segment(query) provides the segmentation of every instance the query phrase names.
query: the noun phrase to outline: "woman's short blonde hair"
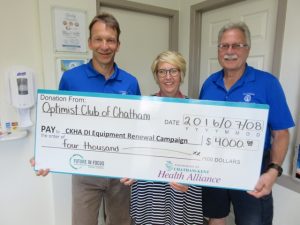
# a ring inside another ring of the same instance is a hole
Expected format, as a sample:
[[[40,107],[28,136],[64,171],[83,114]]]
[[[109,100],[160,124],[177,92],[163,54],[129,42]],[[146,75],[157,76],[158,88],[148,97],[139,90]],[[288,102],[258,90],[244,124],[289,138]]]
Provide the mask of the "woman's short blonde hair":
[[[186,62],[182,55],[178,52],[174,51],[165,51],[163,52],[162,52],[157,56],[153,62],[151,67],[152,73],[156,82],[158,83],[157,73],[158,67],[160,63],[168,63],[173,65],[178,69],[180,70],[181,78],[180,82],[183,83],[186,71]]]

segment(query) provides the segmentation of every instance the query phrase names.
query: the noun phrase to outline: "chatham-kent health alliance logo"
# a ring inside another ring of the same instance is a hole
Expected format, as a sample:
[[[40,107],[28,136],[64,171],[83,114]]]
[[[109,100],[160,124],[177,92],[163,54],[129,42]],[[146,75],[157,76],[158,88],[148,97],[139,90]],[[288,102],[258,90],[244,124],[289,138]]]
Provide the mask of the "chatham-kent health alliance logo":
[[[168,171],[172,171],[174,167],[173,163],[170,161],[166,161],[165,165],[167,170]]]

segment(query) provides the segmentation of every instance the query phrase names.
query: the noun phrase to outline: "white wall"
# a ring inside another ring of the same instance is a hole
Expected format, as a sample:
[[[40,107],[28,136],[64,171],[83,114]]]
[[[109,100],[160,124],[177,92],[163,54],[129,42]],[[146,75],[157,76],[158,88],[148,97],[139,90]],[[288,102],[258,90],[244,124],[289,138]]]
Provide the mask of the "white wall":
[[[68,225],[70,208],[66,211],[60,204],[66,201],[65,205],[69,205],[69,199],[64,199],[65,189],[61,190],[56,188],[64,185],[69,178],[62,175],[58,177],[50,175],[45,178],[36,177],[29,165],[28,160],[33,155],[34,139],[32,132],[27,138],[11,142],[0,142],[0,175],[1,179],[0,192],[0,225]],[[24,1],[12,0],[0,0],[0,25],[1,29],[0,56],[0,116],[13,120],[18,119],[15,111],[4,102],[3,85],[4,87],[3,71],[11,65],[20,64],[33,68],[38,73],[37,83],[40,88],[45,87],[44,80],[51,80],[52,73],[44,73],[43,57],[42,50],[48,47],[42,45],[41,40],[39,22],[40,21],[38,0],[28,0]],[[295,119],[299,109],[300,63],[300,31],[297,27],[295,21],[300,21],[300,15],[298,11],[300,7],[300,0],[288,0],[288,4],[280,80],[285,90],[290,107]],[[274,188],[275,209],[274,225],[280,225],[284,224],[295,225],[299,224],[300,215],[296,210],[300,204],[300,195],[277,184]],[[189,11],[191,5],[201,2],[201,0],[163,0],[136,0],[136,2],[146,3],[180,10],[179,50],[188,60],[189,52]],[[71,4],[75,7],[80,7],[83,3],[90,13],[95,13],[96,0],[80,0],[74,1],[62,0],[58,1],[42,0],[48,4],[52,2],[56,4]],[[286,172],[290,169],[292,154],[291,148],[284,166]],[[295,144],[295,133],[292,129],[291,145]],[[187,93],[187,79],[182,90]]]
[[[36,177],[33,172],[28,163],[29,159],[33,154],[33,136],[31,133],[28,138],[9,142],[0,142],[0,175],[1,179],[0,190],[0,225],[39,225],[37,224],[49,225],[53,225],[54,216],[51,183],[51,179],[41,179]],[[16,121],[17,117],[12,108],[7,109],[8,105],[4,101],[4,89],[3,72],[9,67],[15,64],[21,64],[33,68],[40,76],[36,79],[39,86],[43,84],[41,56],[41,50],[39,34],[39,20],[36,0],[19,1],[1,0],[0,15],[1,38],[0,45],[0,96],[1,100],[0,109],[0,117],[6,120],[11,120]]]
[[[286,21],[284,38],[283,47],[281,68],[280,75],[280,81],[285,91],[288,102],[293,114],[295,121],[300,119],[299,113],[300,107],[299,96],[300,98],[300,87],[299,89],[300,81],[300,47],[297,43],[300,39],[300,29],[295,29],[297,25],[296,21],[300,21],[300,16],[298,11],[300,8],[300,1],[294,0],[288,0]],[[285,171],[289,173],[291,172],[290,166],[293,159],[293,149],[290,149],[284,164]],[[296,130],[294,129],[291,144],[295,144],[296,135],[295,134]]]
[[[0,224],[3,225],[65,225],[70,224],[70,213],[71,209],[70,202],[70,176],[60,175],[50,175],[45,178],[36,177],[32,169],[29,165],[29,159],[34,155],[34,130],[32,129],[27,137],[23,139],[11,141],[0,141],[0,175],[1,179],[0,192]],[[87,11],[88,17],[87,24],[96,13],[96,0],[58,0],[49,0],[45,1],[33,0],[20,1],[16,0],[0,0],[0,17],[1,37],[0,47],[1,51],[0,56],[0,119],[3,121],[18,121],[18,116],[14,109],[5,102],[5,98],[4,87],[7,86],[4,79],[4,71],[13,65],[24,65],[33,69],[36,73],[37,87],[42,88],[54,87],[55,83],[55,69],[54,65],[55,59],[53,54],[46,54],[53,52],[52,42],[43,45],[41,36],[52,37],[51,28],[51,19],[47,20],[50,16],[50,7],[53,5],[74,8],[79,8]],[[45,29],[41,35],[41,26]],[[43,58],[48,62],[43,65]],[[34,112],[32,112],[32,118],[34,118]]]
[[[296,0],[288,0],[286,21],[283,48],[280,76],[280,81],[284,89],[292,113],[295,120],[300,118],[299,115],[300,103],[299,105],[300,89],[300,46],[297,44],[300,39],[300,29],[295,29],[299,20],[300,22],[300,16],[299,12],[300,6],[300,1]],[[273,189],[274,201],[274,225],[280,225],[284,224],[293,225],[298,225],[300,222],[299,205],[300,207],[300,194],[289,190],[276,184]],[[292,133],[291,142],[288,154],[284,163],[284,167],[285,173],[291,174],[291,166],[293,161],[294,147],[296,140],[296,129],[292,129]],[[300,192],[300,181],[299,183],[298,189]]]

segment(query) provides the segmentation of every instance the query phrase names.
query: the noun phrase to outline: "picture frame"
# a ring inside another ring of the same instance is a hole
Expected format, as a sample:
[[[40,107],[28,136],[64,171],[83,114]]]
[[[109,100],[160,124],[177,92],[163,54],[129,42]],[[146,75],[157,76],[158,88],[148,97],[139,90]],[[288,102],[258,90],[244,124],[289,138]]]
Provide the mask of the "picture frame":
[[[86,63],[88,62],[88,59],[82,58],[69,58],[65,57],[67,58],[57,58],[56,60],[57,78],[58,85],[63,73],[68,70]]]
[[[87,12],[82,10],[72,9],[57,7],[52,7],[52,19],[54,40],[54,44],[55,52],[66,52],[83,53],[87,53]]]
[[[300,182],[300,144],[298,144],[295,149],[294,165],[293,168],[294,168],[293,171],[293,178],[296,180]]]

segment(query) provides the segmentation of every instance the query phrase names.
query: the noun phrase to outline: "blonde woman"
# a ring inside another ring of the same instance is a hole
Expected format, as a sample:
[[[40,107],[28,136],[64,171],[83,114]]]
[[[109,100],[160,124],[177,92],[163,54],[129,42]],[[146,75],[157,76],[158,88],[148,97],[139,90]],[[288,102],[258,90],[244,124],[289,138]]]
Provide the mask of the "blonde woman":
[[[128,185],[134,184],[132,186],[131,206],[130,211],[134,224],[139,225],[199,225],[203,224],[202,201],[202,189],[198,186],[188,186],[176,183],[168,183],[141,181],[135,181],[125,178],[120,181]],[[172,51],[166,51],[159,54],[155,59],[151,67],[154,78],[159,87],[159,91],[153,95],[156,96],[178,98],[187,98],[180,90],[180,86],[184,80],[186,68],[186,62],[180,53]]]

